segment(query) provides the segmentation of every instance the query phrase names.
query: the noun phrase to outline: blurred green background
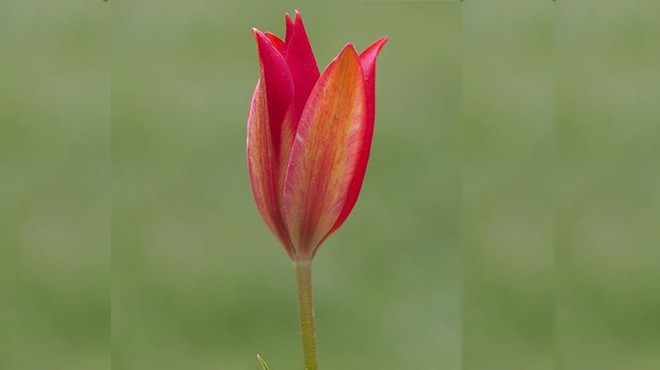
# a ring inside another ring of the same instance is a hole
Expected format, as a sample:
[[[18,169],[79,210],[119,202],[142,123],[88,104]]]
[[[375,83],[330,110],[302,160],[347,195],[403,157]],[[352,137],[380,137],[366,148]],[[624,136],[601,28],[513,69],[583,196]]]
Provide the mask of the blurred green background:
[[[245,161],[245,127],[249,101],[259,72],[251,27],[283,34],[283,13],[301,10],[320,66],[324,67],[347,41],[362,49],[383,34],[390,37],[378,63],[376,129],[371,161],[360,200],[347,223],[320,250],[315,261],[315,300],[321,369],[648,370],[660,368],[660,227],[660,120],[659,63],[660,5],[655,1],[583,0],[347,1],[275,1],[69,0],[60,2],[7,0],[0,4],[0,369],[40,370],[259,369],[254,354],[261,353],[274,370],[301,369],[293,273],[287,256],[263,224],[252,201]]]
[[[10,1],[0,1],[0,370],[109,369],[110,323],[111,170],[110,135],[110,13],[91,1]]]
[[[199,1],[182,3],[151,1],[117,3],[113,8],[112,143],[113,171],[112,284],[113,366],[122,369],[258,369],[254,354],[261,353],[275,370],[301,368],[301,362],[293,272],[285,252],[263,224],[253,202],[246,169],[245,148],[246,114],[259,71],[251,26],[284,34],[284,12],[302,11],[320,65],[324,67],[348,41],[362,49],[384,34],[391,37],[378,66],[378,118],[372,157],[362,196],[348,223],[322,247],[315,261],[315,288],[321,365],[329,369],[411,368],[436,366],[457,367],[460,360],[460,291],[457,142],[460,88],[460,7],[456,4],[414,3],[229,2]]]

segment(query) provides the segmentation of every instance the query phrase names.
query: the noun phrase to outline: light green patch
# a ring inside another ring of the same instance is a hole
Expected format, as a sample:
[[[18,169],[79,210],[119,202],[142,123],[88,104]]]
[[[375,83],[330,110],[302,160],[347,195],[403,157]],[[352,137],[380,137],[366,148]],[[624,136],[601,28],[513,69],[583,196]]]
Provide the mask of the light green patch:
[[[257,358],[261,365],[263,370],[269,370],[269,368],[267,364],[263,358],[258,354],[257,353]]]

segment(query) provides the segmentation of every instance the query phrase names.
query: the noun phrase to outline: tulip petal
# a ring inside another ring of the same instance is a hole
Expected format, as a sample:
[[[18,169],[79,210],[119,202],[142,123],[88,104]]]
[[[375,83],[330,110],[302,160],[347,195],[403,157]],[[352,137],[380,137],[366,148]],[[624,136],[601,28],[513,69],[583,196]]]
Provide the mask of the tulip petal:
[[[294,106],[293,121],[297,122],[301,114],[306,102],[320,75],[318,67],[304,25],[301,15],[296,11],[295,16],[295,21],[291,24],[290,17],[287,17],[287,30],[285,58],[293,77],[295,94],[294,99]]]
[[[364,74],[366,125],[364,132],[363,143],[352,181],[349,187],[346,202],[342,211],[335,224],[326,237],[339,228],[347,218],[352,210],[358,198],[363,182],[369,157],[372,142],[375,119],[375,86],[376,64],[377,57],[384,45],[387,41],[387,37],[382,37],[367,48],[360,55],[360,60]]]
[[[285,43],[287,46],[290,42],[293,30],[293,27],[294,23],[289,13],[285,13]]]
[[[284,58],[266,36],[258,30],[253,30],[257,42],[260,64],[260,78],[253,95],[248,121],[248,130],[247,149],[248,165],[253,193],[259,210],[266,224],[282,243],[289,252],[291,248],[291,244],[287,235],[280,209],[284,172],[284,167],[280,164],[288,160],[288,155],[291,139],[293,133],[290,129],[290,113],[293,100],[293,82]],[[286,153],[283,153],[282,146],[286,146]]]
[[[284,41],[276,35],[272,33],[268,32],[264,32],[265,36],[268,38],[271,43],[280,53],[280,54],[284,55],[286,49]]]
[[[268,121],[273,133],[272,138],[274,142],[274,146],[279,152],[279,144],[280,134],[285,116],[293,103],[294,91],[294,87],[291,74],[283,57],[277,50],[265,34],[258,30],[254,29],[254,35],[257,42],[260,64],[261,81],[264,83],[266,102],[268,113]]]
[[[335,224],[345,205],[348,191],[355,173],[360,156],[365,135],[367,113],[365,106],[365,87],[360,60],[353,46],[348,44],[322,74],[312,92],[302,114],[291,152],[284,184],[283,207],[287,229],[299,260],[312,258],[319,244]]]

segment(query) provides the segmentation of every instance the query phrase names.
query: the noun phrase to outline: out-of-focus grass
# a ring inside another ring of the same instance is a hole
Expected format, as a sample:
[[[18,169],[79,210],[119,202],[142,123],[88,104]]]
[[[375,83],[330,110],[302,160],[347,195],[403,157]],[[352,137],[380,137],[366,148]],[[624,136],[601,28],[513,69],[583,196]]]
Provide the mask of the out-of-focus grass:
[[[556,157],[556,255],[555,338],[558,367],[570,369],[628,369],[651,370],[660,367],[660,293],[660,169],[660,89],[660,45],[655,35],[660,34],[660,3],[649,1],[622,2],[614,1],[577,1],[558,5],[557,13],[556,60],[556,123],[555,127]]]
[[[463,326],[463,365],[466,370],[548,370],[553,368],[553,202],[553,71],[553,4],[549,1],[514,1],[498,2],[477,0],[464,4],[462,21],[463,39],[461,122],[463,135],[462,207],[461,211],[464,289]]]
[[[110,195],[111,185],[110,162],[110,71],[109,14],[100,2],[2,1],[0,9],[0,369],[61,369],[84,370],[110,368]]]

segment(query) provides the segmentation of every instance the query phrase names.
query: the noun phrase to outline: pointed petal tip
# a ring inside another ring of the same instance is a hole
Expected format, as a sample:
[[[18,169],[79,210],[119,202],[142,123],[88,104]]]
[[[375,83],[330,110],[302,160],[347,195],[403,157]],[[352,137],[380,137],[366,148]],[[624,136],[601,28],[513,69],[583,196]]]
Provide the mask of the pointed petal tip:
[[[332,64],[339,63],[346,58],[355,59],[359,59],[359,54],[352,43],[346,43],[342,48],[335,58],[333,58],[326,68],[326,71]]]
[[[255,27],[253,27],[252,30],[252,34],[257,46],[258,53],[261,54],[261,51],[263,47],[264,39],[266,39],[266,37],[264,33]]]
[[[261,36],[265,37],[264,33],[255,27],[252,27],[252,33],[255,39],[256,40],[258,40]]]
[[[388,36],[383,36],[371,44],[360,53],[360,57],[362,61],[365,66],[373,65],[375,62],[378,55],[388,40]]]
[[[375,49],[379,52],[382,47],[388,42],[388,37],[386,36],[382,36],[370,45],[364,50],[366,51],[371,49]]]
[[[256,28],[252,28],[253,36],[257,44],[257,47],[260,55],[266,50],[270,47],[276,48],[275,47],[275,46],[269,38],[265,33]]]
[[[358,53],[354,45],[354,44],[350,43],[350,42],[345,44],[338,55],[335,59],[335,60],[340,59],[340,58],[345,56],[347,53],[358,58]]]
[[[263,32],[253,26],[252,31],[253,35],[257,43],[260,48],[269,45],[274,48],[278,50],[281,45],[277,45],[280,44],[276,41],[280,38],[278,36],[269,32]]]
[[[347,42],[342,48],[340,52],[340,54],[347,52],[350,50],[351,51],[357,52],[355,47],[353,43]]]
[[[296,27],[300,27],[304,30],[305,29],[304,24],[301,13],[297,10],[295,10],[294,13],[294,24]]]
[[[355,47],[352,43],[346,43],[342,48],[338,54],[332,59],[326,68],[326,70],[332,65],[339,62],[341,60],[348,56],[353,57],[357,59],[359,59],[359,55]]]
[[[286,13],[285,14],[285,44],[287,44],[290,42],[291,38],[293,32],[294,22],[291,17],[291,16],[288,12]]]

